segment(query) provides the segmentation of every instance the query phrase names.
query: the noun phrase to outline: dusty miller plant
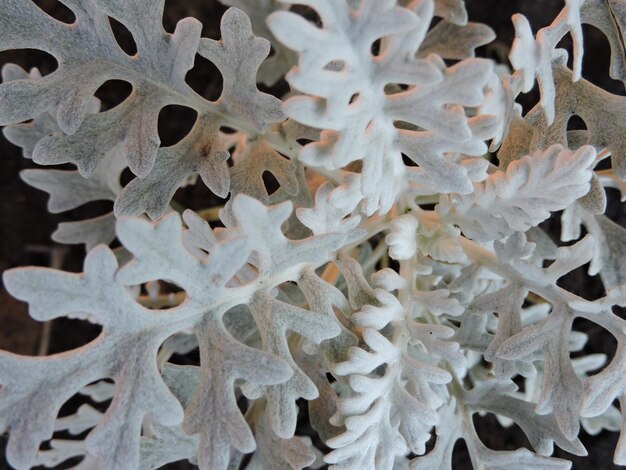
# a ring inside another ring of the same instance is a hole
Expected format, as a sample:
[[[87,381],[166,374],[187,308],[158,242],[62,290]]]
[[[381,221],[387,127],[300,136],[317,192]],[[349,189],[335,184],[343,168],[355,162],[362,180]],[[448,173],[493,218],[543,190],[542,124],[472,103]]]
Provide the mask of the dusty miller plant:
[[[626,199],[626,101],[582,79],[583,23],[601,29],[612,47],[610,77],[625,82],[624,34],[626,5],[622,0],[567,0],[554,21],[534,34],[524,16],[513,16],[516,34],[509,58],[513,69],[474,57],[476,48],[495,39],[489,27],[468,21],[463,0],[226,0],[219,41],[201,37],[201,22],[191,17],[179,21],[172,35],[162,28],[163,0],[61,0],[76,16],[72,25],[53,19],[28,0],[0,0],[0,49],[42,49],[56,58],[59,68],[47,75],[7,63],[2,70],[0,120],[5,136],[38,165],[73,164],[77,169],[33,169],[22,172],[23,181],[50,194],[49,211],[63,212],[96,200],[114,201],[114,211],[88,220],[61,223],[51,238],[61,243],[86,245],[87,253],[81,275],[40,267],[9,269],[2,278],[11,295],[28,303],[33,319],[82,318],[103,326],[99,337],[80,348],[39,358],[0,352],[0,428],[9,433],[6,457],[13,467],[51,466],[80,456],[76,469],[153,469],[184,458],[204,469],[299,469],[330,464],[337,469],[450,469],[454,443],[464,440],[475,469],[569,468],[569,461],[551,457],[555,445],[575,455],[587,453],[578,436],[581,424],[589,433],[622,429],[613,461],[626,465],[625,419],[616,405],[626,406],[626,323],[613,309],[626,305],[625,230],[605,216],[606,188],[618,188]],[[480,441],[472,418],[475,413],[494,413],[505,427],[517,423],[533,448],[496,452]],[[161,147],[157,127],[159,111],[172,103],[197,111],[194,127],[178,144]],[[222,93],[214,102],[203,98],[184,81],[198,54],[212,62],[224,77]],[[598,354],[569,356],[583,348],[588,336],[571,328],[576,317],[592,322],[618,341],[614,358]],[[558,279],[589,262],[589,275],[600,275],[606,294],[589,301],[563,288]],[[197,182],[228,202],[196,213],[171,201],[178,188]],[[132,93],[120,104],[102,113],[94,94],[103,83],[116,79],[132,84]],[[131,32],[138,52],[130,57],[114,39],[109,16]],[[560,210],[563,246],[553,242],[538,225]],[[537,83],[541,101],[524,116],[515,99]],[[284,77],[292,90],[279,98],[258,90],[257,81],[270,86]],[[62,405],[78,393],[90,399],[73,415],[58,417]],[[170,358],[198,349],[198,365],[175,365]],[[556,44],[568,34],[574,43],[572,61]],[[567,131],[573,115],[583,119],[586,130]],[[278,187],[268,192],[263,173],[272,173]],[[123,187],[120,176],[127,167],[136,177]],[[51,439],[60,430],[87,438]],[[314,434],[297,425],[299,415],[307,417]]]

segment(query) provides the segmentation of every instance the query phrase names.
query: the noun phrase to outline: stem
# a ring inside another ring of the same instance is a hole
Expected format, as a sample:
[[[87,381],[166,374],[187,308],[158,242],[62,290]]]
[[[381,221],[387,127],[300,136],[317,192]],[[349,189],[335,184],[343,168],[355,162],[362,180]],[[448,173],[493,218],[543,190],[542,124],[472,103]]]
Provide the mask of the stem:
[[[517,281],[527,286],[531,290],[551,303],[555,303],[562,302],[568,304],[572,302],[580,302],[585,303],[589,301],[553,284],[544,285],[540,283],[540,280],[526,277],[512,266],[501,263],[495,254],[486,249],[475,242],[464,237],[458,237],[467,255],[472,261],[485,267],[497,274],[506,279]]]
[[[367,260],[362,266],[363,271],[366,272],[371,268],[373,268],[376,264],[387,252],[388,248],[387,244],[382,240],[376,247],[369,258]]]
[[[222,210],[224,206],[216,206],[214,207],[206,208],[198,211],[197,214],[202,218],[210,222],[218,221],[220,220],[219,211]]]
[[[48,353],[51,339],[52,327],[52,320],[48,320],[43,323],[37,355],[40,356],[46,356]],[[59,270],[62,269],[64,259],[68,252],[68,247],[64,246],[53,246],[50,250],[50,268]]]

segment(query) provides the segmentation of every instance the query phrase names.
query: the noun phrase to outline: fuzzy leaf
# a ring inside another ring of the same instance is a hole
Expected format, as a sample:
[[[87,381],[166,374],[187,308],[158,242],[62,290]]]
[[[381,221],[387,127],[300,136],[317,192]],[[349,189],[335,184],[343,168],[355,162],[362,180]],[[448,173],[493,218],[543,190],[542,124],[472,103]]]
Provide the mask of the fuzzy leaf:
[[[476,183],[473,194],[444,196],[438,208],[443,217],[448,216],[460,225],[464,233],[469,237],[484,241],[502,238],[516,231],[525,231],[548,218],[551,212],[563,209],[588,192],[590,186],[591,172],[589,168],[595,157],[595,151],[591,146],[585,146],[574,152],[564,149],[558,145],[554,145],[543,152],[538,151],[508,165],[506,172],[498,171],[490,175],[485,182]]]
[[[477,156],[485,152],[483,140],[489,137],[493,123],[483,116],[469,121],[461,106],[478,106],[484,98],[482,90],[491,73],[490,63],[476,59],[465,60],[449,68],[436,56],[420,59],[415,57],[434,14],[434,3],[430,1],[415,3],[409,8],[401,8],[391,1],[366,0],[354,11],[349,1],[342,0],[338,6],[327,0],[308,0],[306,4],[315,9],[321,18],[322,27],[318,27],[292,12],[276,12],[269,17],[269,26],[274,35],[287,46],[299,52],[299,65],[286,76],[292,87],[306,94],[290,98],[285,105],[286,113],[295,120],[311,126],[323,129],[320,140],[306,145],[299,156],[304,162],[329,169],[341,168],[358,159],[363,159],[361,191],[366,200],[366,213],[388,212],[400,189],[409,184],[414,185],[424,191],[454,191],[466,193],[472,190],[466,167],[447,158],[446,153],[458,151]],[[385,94],[385,86],[394,83],[411,85],[408,90],[392,95]],[[376,57],[372,56],[369,46],[378,39],[382,39],[381,51]],[[408,168],[402,162],[401,151],[418,164],[419,168]],[[329,63],[342,64],[337,71],[326,68]],[[396,127],[394,121],[404,121],[409,127]]]

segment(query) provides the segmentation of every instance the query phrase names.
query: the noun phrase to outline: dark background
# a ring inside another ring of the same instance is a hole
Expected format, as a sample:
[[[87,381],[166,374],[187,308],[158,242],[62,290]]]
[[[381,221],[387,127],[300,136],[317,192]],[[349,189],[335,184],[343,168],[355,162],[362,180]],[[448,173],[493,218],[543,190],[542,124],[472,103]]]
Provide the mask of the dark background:
[[[80,272],[84,253],[82,246],[60,246],[51,241],[50,236],[59,222],[77,220],[101,214],[111,206],[104,203],[91,203],[84,207],[61,214],[49,214],[46,209],[47,194],[25,184],[18,176],[21,170],[37,166],[21,156],[21,151],[0,136],[0,272],[12,267],[32,265],[49,266],[53,264],[66,270]],[[501,61],[506,58],[514,35],[510,16],[519,11],[527,16],[534,31],[552,21],[564,3],[560,0],[466,0],[470,20],[489,24],[498,36],[493,43],[480,49],[479,55]],[[44,335],[42,325],[28,317],[26,305],[13,299],[0,285],[0,349],[33,356],[38,353]],[[585,78],[613,93],[624,94],[623,85],[608,77],[609,45],[599,30],[584,26],[585,50],[583,73]],[[172,32],[177,21],[187,16],[196,17],[204,23],[203,36],[219,39],[219,19],[225,8],[215,0],[167,0],[164,18],[165,29]],[[555,455],[573,460],[575,469],[603,469],[618,468],[611,463],[618,434],[605,432],[591,437],[581,430],[581,438],[590,453],[586,458],[573,457],[557,448]],[[64,351],[86,344],[99,333],[98,327],[76,320],[60,319],[52,322],[48,354]],[[477,418],[479,434],[487,446],[499,450],[514,449],[528,444],[520,429],[500,427],[493,416]],[[163,110],[159,119],[159,132],[163,145],[171,145],[184,136],[194,122],[195,113],[186,108],[170,106]],[[221,88],[221,75],[211,63],[197,56],[196,64],[187,77],[191,86],[208,99],[218,98]],[[0,52],[0,65],[11,61],[27,69],[36,66],[46,75],[57,66],[52,58],[39,51],[22,50]],[[175,198],[191,208],[201,208],[216,203],[209,191],[201,183],[193,187],[180,189]],[[615,341],[598,329],[575,323],[575,328],[586,331],[591,337],[586,352],[603,352],[611,357],[615,349]],[[130,87],[122,82],[107,82],[97,93],[105,110],[121,102],[130,93]],[[603,289],[597,280],[584,275],[584,270],[578,270],[565,279],[568,288],[576,293],[586,292],[586,297],[600,293]],[[36,0],[37,4],[57,19],[68,22],[74,20],[71,12],[56,0]],[[622,225],[626,225],[626,215],[616,193],[609,191],[609,206],[606,214]],[[455,450],[453,469],[471,468],[466,448],[460,442]],[[120,42],[131,53],[133,45],[127,31],[118,24],[112,24]],[[542,225],[554,239],[558,239],[560,227],[556,218]],[[538,97],[535,91],[520,99],[526,111],[537,102]],[[271,90],[279,96],[288,89],[286,83],[280,83]],[[173,469],[191,468],[187,463],[181,463],[166,467]],[[562,46],[571,49],[570,39],[563,39]],[[0,437],[0,448],[4,447],[6,437]],[[0,468],[10,468],[4,461],[0,461]]]

